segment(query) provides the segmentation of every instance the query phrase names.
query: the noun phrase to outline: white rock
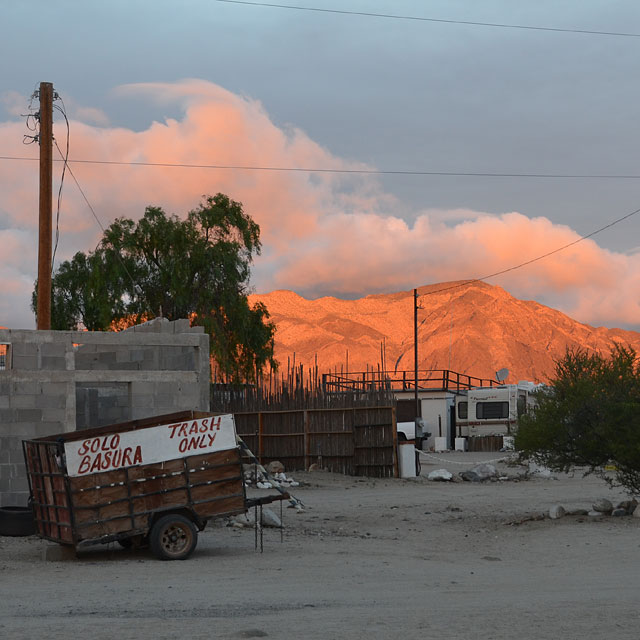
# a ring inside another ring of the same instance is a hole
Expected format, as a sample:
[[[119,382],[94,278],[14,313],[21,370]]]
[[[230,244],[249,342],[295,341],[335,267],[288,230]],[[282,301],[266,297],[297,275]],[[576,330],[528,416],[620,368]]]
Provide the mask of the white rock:
[[[564,516],[566,512],[563,506],[558,504],[553,506],[549,509],[549,517],[552,519],[558,519]]]
[[[429,481],[451,481],[453,477],[453,474],[445,469],[440,469],[438,470],[434,470],[429,473],[427,477]]]
[[[606,515],[602,512],[593,510],[588,512],[588,516],[593,517],[601,517],[604,515]]]

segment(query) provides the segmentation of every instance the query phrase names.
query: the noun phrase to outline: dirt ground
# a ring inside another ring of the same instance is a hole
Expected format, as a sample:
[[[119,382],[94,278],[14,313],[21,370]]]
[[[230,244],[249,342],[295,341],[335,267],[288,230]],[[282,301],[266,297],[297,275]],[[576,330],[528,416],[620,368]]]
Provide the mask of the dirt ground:
[[[202,532],[193,558],[180,562],[160,562],[147,551],[127,552],[114,545],[86,548],[77,558],[61,561],[43,560],[43,551],[50,543],[34,538],[0,538],[0,638],[158,639],[162,638],[395,639],[637,639],[640,635],[640,575],[638,569],[640,519],[576,517],[505,524],[547,511],[555,503],[570,508],[589,508],[597,498],[608,497],[613,503],[627,496],[596,479],[578,476],[481,483],[435,483],[425,477],[430,470],[444,468],[456,473],[491,454],[446,453],[427,459],[420,478],[379,480],[345,477],[323,472],[290,474],[305,484],[294,491],[307,507],[303,513],[284,508],[284,543],[278,530],[264,529],[264,553],[254,551],[254,530],[214,525]],[[499,465],[512,476],[518,469]]]

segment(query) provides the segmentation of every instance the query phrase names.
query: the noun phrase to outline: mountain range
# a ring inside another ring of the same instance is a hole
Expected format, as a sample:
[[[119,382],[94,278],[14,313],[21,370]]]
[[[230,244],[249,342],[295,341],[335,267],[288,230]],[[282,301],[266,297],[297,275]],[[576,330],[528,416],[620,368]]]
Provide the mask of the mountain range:
[[[519,300],[500,287],[477,281],[472,283],[452,282],[425,286],[418,288],[418,369],[447,369],[482,378],[494,378],[497,370],[504,368],[509,370],[508,383],[524,380],[545,383],[554,372],[554,363],[569,348],[596,350],[608,355],[614,341],[630,345],[640,352],[640,332],[591,326],[576,321],[561,312],[533,301]],[[277,329],[275,339],[275,356],[284,369],[294,364],[312,368],[317,364],[319,372],[358,372],[384,365],[387,371],[414,371],[414,291],[371,295],[355,300],[346,300],[330,297],[308,300],[291,291],[278,290],[270,293],[250,295],[250,303],[264,302]]]

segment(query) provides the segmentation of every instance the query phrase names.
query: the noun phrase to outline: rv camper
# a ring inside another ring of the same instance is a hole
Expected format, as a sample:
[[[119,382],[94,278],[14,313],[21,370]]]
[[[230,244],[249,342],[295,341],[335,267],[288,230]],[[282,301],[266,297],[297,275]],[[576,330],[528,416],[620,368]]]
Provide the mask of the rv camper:
[[[533,393],[537,388],[536,384],[526,381],[522,381],[517,384],[502,385],[498,387],[469,389],[456,397],[456,426],[459,437],[466,437],[500,435],[513,435],[519,417],[531,410],[535,403]]]

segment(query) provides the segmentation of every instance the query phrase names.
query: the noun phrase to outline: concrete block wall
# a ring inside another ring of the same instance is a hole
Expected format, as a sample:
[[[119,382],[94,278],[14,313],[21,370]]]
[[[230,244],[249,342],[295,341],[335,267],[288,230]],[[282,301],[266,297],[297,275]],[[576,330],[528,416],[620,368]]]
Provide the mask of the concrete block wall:
[[[188,319],[170,322],[165,319],[157,319],[122,332],[67,332],[0,329],[0,344],[8,345],[5,370],[0,370],[0,506],[26,505],[28,491],[22,448],[22,440],[188,409],[208,411],[210,378],[209,339],[202,327],[190,328]]]

